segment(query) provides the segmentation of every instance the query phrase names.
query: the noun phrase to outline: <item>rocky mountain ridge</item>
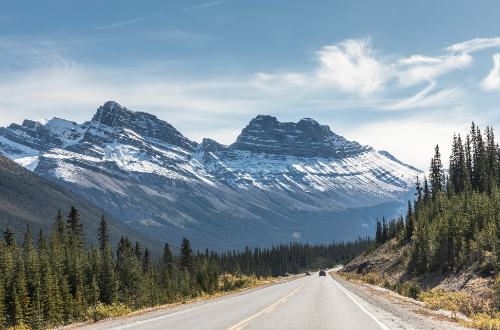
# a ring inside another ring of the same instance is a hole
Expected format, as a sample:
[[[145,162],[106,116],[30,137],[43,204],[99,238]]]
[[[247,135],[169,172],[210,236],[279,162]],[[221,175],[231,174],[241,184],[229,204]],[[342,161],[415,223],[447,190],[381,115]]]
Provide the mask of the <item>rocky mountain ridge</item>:
[[[246,245],[267,245],[294,240],[317,242],[353,238],[370,234],[375,216],[394,214],[404,203],[417,175],[417,170],[371,148],[346,139],[332,132],[329,127],[307,118],[295,123],[282,123],[272,116],[257,116],[245,127],[235,143],[226,146],[209,139],[197,143],[186,138],[170,124],[150,114],[132,111],[114,102],[105,102],[90,121],[80,124],[58,118],[39,122],[27,120],[21,125],[13,124],[0,130],[0,153],[42,176],[54,181],[87,199],[144,234],[144,238],[157,246],[163,241],[188,236],[201,247],[209,247],[217,249],[240,248]]]

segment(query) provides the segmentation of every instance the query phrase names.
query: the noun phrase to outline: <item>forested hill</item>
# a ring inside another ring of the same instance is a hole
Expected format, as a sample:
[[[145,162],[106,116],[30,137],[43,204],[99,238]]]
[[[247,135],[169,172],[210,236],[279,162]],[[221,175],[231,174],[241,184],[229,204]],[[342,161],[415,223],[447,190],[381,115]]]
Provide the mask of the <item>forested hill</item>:
[[[192,298],[246,287],[264,277],[285,275],[330,266],[350,260],[373,244],[371,239],[359,239],[355,242],[314,245],[296,243],[264,249],[249,249],[220,254],[215,252],[194,253],[189,240],[182,239],[179,256],[173,255],[170,244],[166,243],[160,258],[154,258],[148,249],[124,236],[118,241],[110,241],[108,226],[105,218],[101,219],[96,236],[98,243],[96,247],[86,248],[84,243],[85,229],[78,212],[75,208],[71,208],[66,219],[60,215],[55,218],[50,232],[40,233],[34,241],[31,229],[27,229],[21,240],[16,240],[14,234],[8,230],[4,230],[0,245],[0,329],[12,327],[23,329],[27,327],[34,329],[50,328],[82,320],[94,320],[126,313],[135,309],[185,301]]]
[[[377,226],[376,239],[378,249],[352,262],[346,267],[346,271],[354,271],[358,273],[377,273],[390,281],[401,283],[410,279],[415,280],[424,287],[438,287],[469,290],[471,294],[481,294],[484,299],[494,298],[495,278],[498,277],[500,261],[500,154],[499,145],[495,141],[493,128],[487,127],[484,133],[472,123],[471,132],[464,138],[454,135],[448,171],[444,171],[439,146],[435,147],[435,154],[431,161],[428,177],[424,177],[416,183],[416,197],[414,201],[409,202],[406,216],[387,222],[383,219]],[[497,278],[496,297],[496,309],[500,308],[500,283]]]
[[[100,219],[104,212],[86,200],[62,187],[25,169],[21,166],[7,158],[0,156],[0,229],[8,228],[20,236],[25,232],[28,223],[34,233],[38,233],[39,229],[43,229],[47,232],[50,228],[58,209],[69,210],[71,206],[77,207],[82,217],[82,222],[90,233],[95,233]],[[107,215],[110,231],[110,236],[117,241],[122,233],[126,233],[132,237],[135,235],[129,230],[125,230],[120,223]],[[89,236],[90,241],[95,241],[95,235]]]

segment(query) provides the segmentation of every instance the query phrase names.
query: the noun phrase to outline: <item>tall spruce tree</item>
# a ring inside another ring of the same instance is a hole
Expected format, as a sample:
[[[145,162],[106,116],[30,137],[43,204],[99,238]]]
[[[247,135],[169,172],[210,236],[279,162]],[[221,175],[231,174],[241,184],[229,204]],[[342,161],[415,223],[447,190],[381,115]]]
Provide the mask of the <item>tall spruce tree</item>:
[[[109,238],[108,227],[107,222],[104,215],[102,215],[99,226],[98,233],[98,239],[100,250],[102,253],[104,251],[109,244]]]
[[[432,194],[434,198],[438,192],[442,192],[444,187],[444,179],[443,166],[442,166],[440,150],[438,145],[436,145],[434,157],[432,158],[431,162],[429,178],[430,179]]]
[[[182,270],[190,272],[194,271],[193,270],[193,258],[191,245],[189,240],[185,238],[182,239],[181,248],[180,265]]]

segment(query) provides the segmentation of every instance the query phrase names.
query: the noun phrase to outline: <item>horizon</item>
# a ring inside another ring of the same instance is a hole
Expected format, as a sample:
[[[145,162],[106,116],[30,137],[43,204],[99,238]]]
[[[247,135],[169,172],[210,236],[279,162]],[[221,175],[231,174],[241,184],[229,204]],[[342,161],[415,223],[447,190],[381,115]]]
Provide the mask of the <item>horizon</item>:
[[[427,171],[435,144],[442,146],[445,161],[454,133],[466,134],[473,120],[480,126],[500,127],[500,31],[494,15],[500,10],[500,4],[494,1],[483,2],[480,7],[465,2],[443,1],[438,4],[428,1],[410,5],[385,1],[373,4],[357,1],[346,3],[317,0],[313,3],[257,2],[249,4],[239,0],[151,2],[147,4],[124,1],[117,7],[95,1],[70,6],[61,0],[55,0],[44,6],[31,3],[8,3],[0,17],[1,76],[0,83],[0,127],[24,120],[58,117],[78,122],[86,120],[104,100],[113,99],[131,110],[148,112],[170,123],[190,139],[199,142],[205,136],[224,144],[232,143],[248,120],[261,112],[292,123],[308,116],[329,127],[336,133],[379,150],[386,150],[405,162]]]

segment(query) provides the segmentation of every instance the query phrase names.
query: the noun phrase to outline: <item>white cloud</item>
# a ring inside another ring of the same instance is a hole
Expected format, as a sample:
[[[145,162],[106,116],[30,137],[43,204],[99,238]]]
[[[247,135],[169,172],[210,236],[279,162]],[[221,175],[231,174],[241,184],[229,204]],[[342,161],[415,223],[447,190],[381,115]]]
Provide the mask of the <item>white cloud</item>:
[[[299,87],[304,87],[308,90],[322,90],[339,91],[366,99],[377,93],[384,92],[393,92],[421,84],[436,82],[441,76],[470,66],[473,61],[473,57],[467,53],[453,54],[438,56],[428,56],[419,54],[393,61],[377,59],[369,41],[358,39],[349,39],[337,44],[326,46],[316,53],[319,66],[311,73],[296,73],[292,72],[276,74],[264,73],[257,74],[255,78],[255,85],[262,89],[271,92],[284,91]],[[398,81],[398,86],[393,84]],[[445,96],[445,91],[440,95]]]
[[[498,89],[500,89],[500,53],[498,53],[493,55],[493,63],[494,63],[493,67],[486,78],[485,77],[481,83],[481,87],[485,90],[490,91]]]
[[[355,127],[348,133],[350,138],[392,152],[403,160],[425,168],[435,143],[449,142],[449,137],[463,125],[468,126],[469,120],[481,118],[488,124],[498,124],[498,110],[485,102],[497,103],[493,94],[491,100],[467,93],[467,83],[459,88],[454,83],[441,79],[444,74],[467,67],[472,61],[471,55],[464,53],[438,56],[416,55],[408,57],[377,56],[367,40],[349,40],[325,47],[316,53],[317,66],[309,71],[263,72],[248,76],[220,76],[202,79],[195,71],[189,79],[171,75],[176,71],[173,65],[163,63],[149,63],[136,67],[101,67],[90,65],[83,66],[63,58],[61,49],[50,45],[25,45],[26,49],[34,48],[21,57],[17,52],[8,58],[23,63],[14,70],[0,74],[0,126],[25,119],[57,116],[78,121],[88,120],[98,106],[107,100],[115,100],[132,109],[149,112],[171,123],[187,136],[199,140],[203,137],[211,137],[223,143],[232,143],[239,131],[251,117],[259,113],[276,115],[291,121],[303,117],[322,117],[323,121],[334,120],[347,123],[339,129],[349,129],[348,125]],[[499,85],[500,55],[494,55],[495,66],[483,83],[483,89]],[[465,116],[462,107],[479,108],[474,117]],[[395,113],[382,112],[381,110],[403,110],[407,109],[421,110]],[[18,47],[9,47],[0,41],[0,49],[5,50]],[[402,95],[412,95],[405,100]]]
[[[398,77],[400,84],[404,87],[409,87],[424,82],[431,82],[436,80],[440,76],[449,72],[467,67],[472,63],[472,57],[467,54],[460,54],[456,55],[451,55],[436,57],[430,57],[419,55],[415,55],[408,58],[405,58],[399,61],[400,67],[398,73]]]
[[[436,86],[436,82],[431,82],[428,86],[423,89],[413,96],[409,98],[397,102],[390,105],[385,109],[390,110],[399,110],[423,108],[432,108],[446,106],[451,106],[455,102],[459,101],[463,93],[457,88],[445,88],[434,93],[432,93]]]
[[[348,137],[354,137],[361,143],[370,145],[379,150],[386,150],[393,154],[398,158],[406,163],[411,164],[425,171],[428,171],[430,160],[433,155],[435,145],[439,144],[442,154],[442,160],[446,167],[448,166],[449,152],[453,134],[460,133],[464,136],[467,132],[469,128],[470,122],[474,119],[473,115],[460,108],[450,108],[446,110],[424,116],[415,116],[398,119],[382,120],[358,125],[346,133]]]
[[[479,38],[473,39],[463,42],[454,44],[446,48],[447,51],[461,53],[470,53],[490,48],[500,47],[500,36],[495,38]]]
[[[13,121],[21,122],[24,118],[57,116],[78,121],[88,120],[98,106],[108,100],[115,100],[132,109],[152,112],[168,120],[188,121],[186,117],[191,117],[198,122],[215,115],[235,115],[241,112],[256,112],[259,97],[245,98],[243,94],[248,85],[237,81],[221,80],[193,81],[170,79],[157,80],[123,71],[117,72],[99,67],[83,67],[70,62],[66,62],[32,71],[23,71],[7,76],[0,77],[0,126],[7,125]],[[5,113],[13,113],[9,117],[2,115]]]
[[[323,47],[317,54],[320,62],[320,66],[316,73],[317,77],[326,82],[334,85],[344,91],[366,96],[375,92],[382,90],[388,78],[387,68],[375,58],[373,49],[371,47],[369,41],[350,39],[335,45]]]

